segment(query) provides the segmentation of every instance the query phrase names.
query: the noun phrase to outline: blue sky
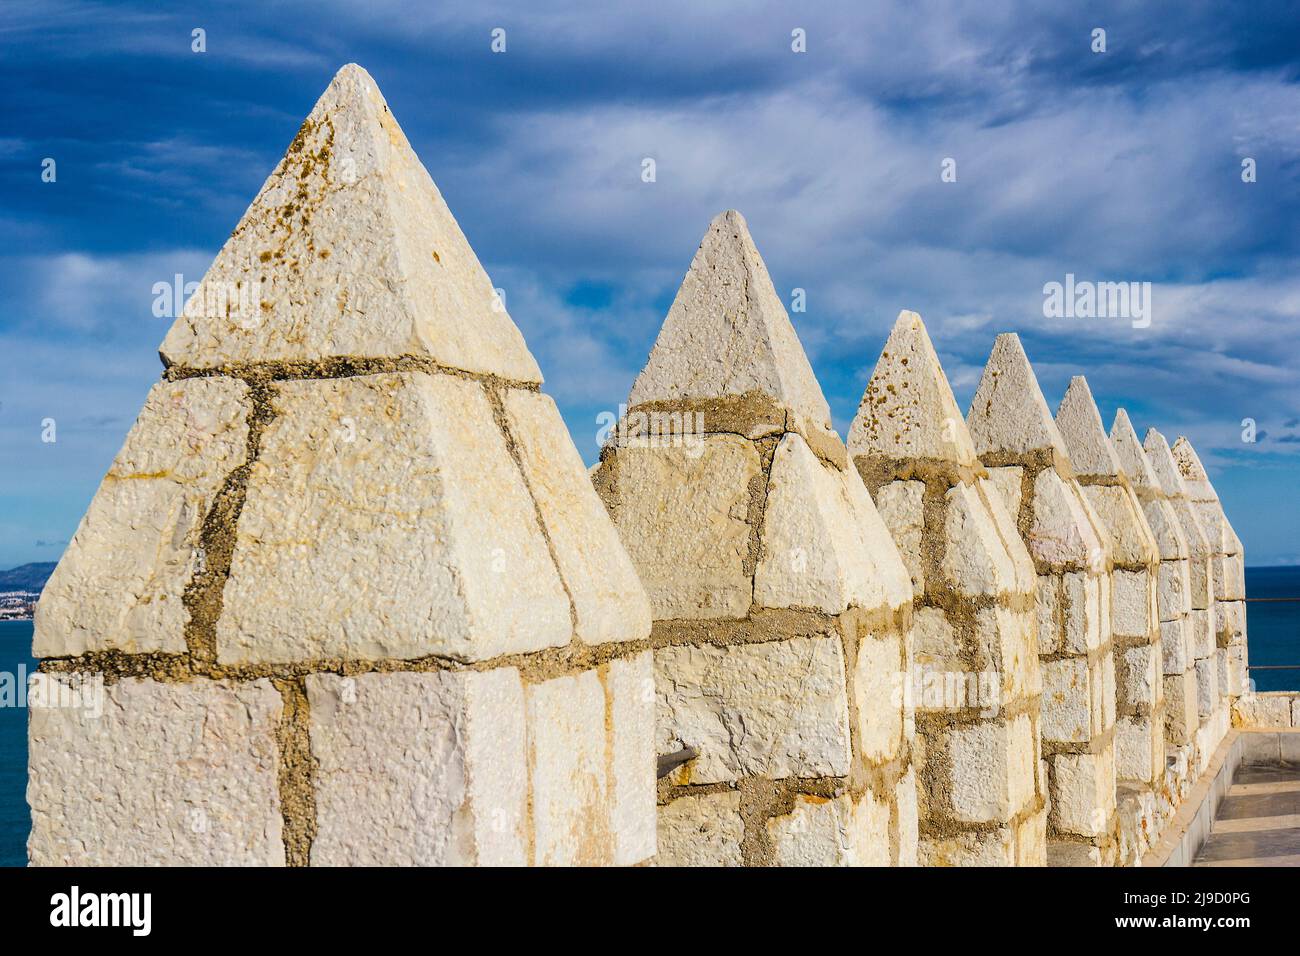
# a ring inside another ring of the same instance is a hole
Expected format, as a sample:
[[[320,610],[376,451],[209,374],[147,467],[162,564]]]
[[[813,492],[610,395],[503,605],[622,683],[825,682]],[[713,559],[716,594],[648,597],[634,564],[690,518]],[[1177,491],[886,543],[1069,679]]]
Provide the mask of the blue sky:
[[[1283,3],[899,4],[655,4],[415,4],[350,2],[175,4],[8,0],[0,10],[0,364],[0,566],[58,558],[160,369],[156,351],[169,321],[152,315],[155,282],[199,279],[338,66],[353,60],[370,70],[526,335],[585,459],[595,460],[598,414],[623,402],[711,216],[728,207],[743,211],[783,299],[803,287],[808,311],[792,315],[843,434],[897,311],[915,308],[925,319],[964,408],[998,331],[1019,332],[1053,409],[1073,374],[1086,373],[1107,421],[1122,404],[1137,425],[1190,436],[1206,463],[1253,564],[1300,563],[1300,229],[1300,7]],[[1043,317],[1043,286],[1070,273],[1083,280],[1153,282],[1153,322]],[[491,30],[506,29],[506,53],[490,52]],[[792,29],[806,30],[807,53],[791,52]],[[191,52],[192,29],[206,30],[207,52]],[[657,181],[641,182],[643,158],[656,159]],[[957,182],[940,181],[944,159],[956,159]],[[1242,159],[1255,160],[1258,181],[1242,183]],[[56,419],[57,441],[41,442],[44,418]],[[41,182],[44,158],[57,161],[57,181]],[[1094,28],[1106,30],[1106,53],[1092,52]],[[1257,422],[1257,442],[1242,441],[1244,418]]]

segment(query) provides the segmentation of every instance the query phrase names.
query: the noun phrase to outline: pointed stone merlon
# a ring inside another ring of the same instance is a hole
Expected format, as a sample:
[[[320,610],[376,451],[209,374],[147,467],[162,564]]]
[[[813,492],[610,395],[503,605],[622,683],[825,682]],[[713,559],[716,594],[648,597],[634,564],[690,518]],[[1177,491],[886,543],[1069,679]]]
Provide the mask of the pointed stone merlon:
[[[1111,550],[1106,529],[1077,482],[1071,460],[1017,335],[998,335],[966,418],[976,450],[1012,515],[1035,566],[1037,637],[1043,687],[1041,732],[1049,782],[1048,857],[1051,865],[1115,865],[1118,851],[1115,751],[1116,694],[1112,634]]]
[[[1219,664],[1215,633],[1216,601],[1213,571],[1216,552],[1211,536],[1215,528],[1207,528],[1194,506],[1168,442],[1160,432],[1151,427],[1146,434],[1144,445],[1153,470],[1178,514],[1189,544],[1192,597],[1190,653],[1193,658],[1197,684],[1197,709],[1200,726],[1197,732],[1197,770],[1203,770],[1229,726],[1230,716],[1218,686]]]
[[[443,366],[535,385],[542,380],[537,364],[432,179],[419,161],[372,78],[363,68],[351,63],[340,70],[301,127],[285,155],[260,190],[164,340],[160,350],[166,364],[199,369],[267,362],[326,364],[363,359],[410,357]]]
[[[1187,438],[1179,436],[1172,450],[1187,492],[1215,551],[1212,567],[1215,598],[1217,644],[1226,661],[1222,691],[1234,699],[1245,692],[1248,680],[1245,596],[1244,550],[1227,517],[1221,501],[1210,482],[1207,471]]]
[[[831,430],[820,389],[740,215],[727,212],[712,222],[628,402],[632,409],[605,450],[594,480],[648,592],[653,614],[657,752],[667,768],[659,789],[658,863],[664,865],[907,865],[916,863],[916,785],[910,763],[912,732],[908,702],[899,691],[910,664],[911,591],[906,569],[841,443]]]
[[[711,432],[731,430],[755,439],[795,431],[822,457],[843,453],[842,444],[832,428],[829,406],[741,214],[731,209],[713,219],[681,284],[647,362],[633,384],[621,433],[625,437],[644,437],[646,429],[675,415],[686,423],[665,426],[690,432],[694,421],[703,419],[698,429]]]
[[[47,661],[50,707],[34,709],[30,726],[31,861],[36,864],[632,864],[655,854],[652,667],[648,600],[551,399],[536,390],[536,365],[508,316],[489,309],[490,283],[367,74],[353,65],[339,72],[203,282],[265,280],[265,307],[251,326],[188,309],[169,333],[163,352],[173,364],[152,391],[47,587],[37,613],[33,652]]]
[[[1073,377],[1056,414],[1056,424],[1066,446],[1082,492],[1102,525],[1111,553],[1111,625],[1116,683],[1115,755],[1120,829],[1119,863],[1130,866],[1140,859],[1158,832],[1157,797],[1164,780],[1165,758],[1163,665],[1157,591],[1160,550],[1134,490],[1121,466],[1085,378]]]
[[[1117,411],[1109,436],[1117,457],[1136,494],[1159,549],[1161,559],[1157,577],[1157,610],[1160,623],[1165,712],[1166,766],[1165,783],[1159,795],[1161,816],[1168,818],[1187,793],[1195,774],[1195,737],[1199,728],[1195,666],[1192,654],[1192,590],[1190,574],[1190,550],[1179,514],[1160,482],[1124,408]]]
[[[914,702],[918,753],[920,856],[923,865],[1044,865],[1046,861],[1045,780],[1039,750],[1040,675],[1034,636],[1034,567],[1010,517],[974,453],[970,436],[923,323],[916,313],[902,312],[890,333],[850,429],[849,451],[907,565],[914,595],[915,662],[906,685]]]

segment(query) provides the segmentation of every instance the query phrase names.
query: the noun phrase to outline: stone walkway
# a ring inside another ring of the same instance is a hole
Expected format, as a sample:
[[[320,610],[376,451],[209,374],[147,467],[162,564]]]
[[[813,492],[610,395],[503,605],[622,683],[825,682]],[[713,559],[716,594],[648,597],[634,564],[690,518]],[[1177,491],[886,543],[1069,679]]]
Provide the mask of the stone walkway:
[[[1245,766],[1239,770],[1216,815],[1211,835],[1196,857],[1194,866],[1300,866],[1300,766],[1275,765],[1271,766]]]

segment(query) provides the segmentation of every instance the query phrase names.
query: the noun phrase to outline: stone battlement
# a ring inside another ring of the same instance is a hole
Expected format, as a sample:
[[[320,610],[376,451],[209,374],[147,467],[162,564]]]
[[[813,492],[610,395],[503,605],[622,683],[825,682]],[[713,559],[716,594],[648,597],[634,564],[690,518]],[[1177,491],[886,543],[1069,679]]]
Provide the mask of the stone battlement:
[[[1053,418],[1019,338],[999,335],[969,411],[961,414],[921,316],[903,311],[887,337],[845,441],[742,215],[728,210],[710,224],[597,466],[587,472],[519,330],[369,75],[349,64],[331,82],[162,343],[163,370],[37,605],[34,644],[44,675],[29,727],[30,861],[36,865],[1133,865],[1153,845],[1234,722],[1300,724],[1296,701],[1248,692],[1242,547],[1191,443],[1150,430],[1141,442],[1122,409],[1108,435],[1086,381],[1076,377]]]

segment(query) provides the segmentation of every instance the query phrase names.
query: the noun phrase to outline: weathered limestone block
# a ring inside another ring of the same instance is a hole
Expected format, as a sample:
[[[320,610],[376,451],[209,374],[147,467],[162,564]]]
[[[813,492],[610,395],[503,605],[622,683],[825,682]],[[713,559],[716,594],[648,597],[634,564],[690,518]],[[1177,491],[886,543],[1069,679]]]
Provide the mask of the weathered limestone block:
[[[994,597],[1023,588],[1023,581],[1017,578],[1015,561],[1003,541],[989,502],[991,496],[976,484],[956,484],[945,493],[946,513],[943,528],[943,555],[939,569],[946,587],[971,598]]]
[[[1111,820],[1095,809],[1115,800],[1115,772],[1112,747],[1096,752],[1060,753],[1052,762],[1050,823],[1058,833],[1076,835],[1093,840],[1105,856],[1109,844]]]
[[[654,620],[744,617],[753,602],[752,568],[747,567],[751,530],[748,520],[753,489],[762,477],[762,457],[756,444],[735,435],[706,435],[699,445],[662,446],[651,439],[630,439],[618,449],[617,492],[621,506],[611,511],[616,527],[648,593]]]
[[[1055,592],[1040,605],[1053,605],[1053,614],[1040,613],[1039,653],[1042,673],[1041,740],[1049,775],[1051,811],[1048,817],[1048,863],[1093,858],[1108,866],[1114,858],[1117,836],[1115,768],[1115,666],[1112,636],[1112,535],[1080,485],[1063,437],[1052,417],[1017,335],[999,335],[971,405],[967,423],[976,453],[991,468],[1020,469],[1020,491],[1015,523],[1034,563],[1039,586]],[[1104,502],[1114,518],[1117,509],[1133,525],[1137,516],[1117,480],[1118,466],[1108,462],[1099,423],[1085,421],[1078,444],[1089,465],[1121,492]],[[1138,543],[1137,555],[1122,554],[1128,569],[1151,572],[1149,543],[1139,528],[1125,527],[1120,546]],[[1083,406],[1076,418],[1087,419],[1096,414],[1090,396],[1077,389],[1074,401]],[[1085,840],[1099,852],[1081,854],[1059,845]],[[1149,626],[1138,639],[1150,644],[1156,639]]]
[[[657,707],[658,753],[665,754],[692,748],[701,754],[691,765],[690,781],[697,784],[738,781],[748,776],[817,778],[848,775],[851,764],[849,714],[844,663],[837,634],[733,646],[685,645],[660,648],[655,655]]]
[[[1019,476],[988,476],[975,454],[967,429],[919,315],[904,311],[891,332],[850,429],[849,446],[856,465],[909,565],[915,602],[913,633],[915,669],[908,679],[916,707],[919,862],[923,865],[1043,865],[1045,861],[1045,785],[1039,768],[1039,702],[1043,689],[1035,637],[1035,578],[1032,562],[996,487],[999,481],[1019,492]]]
[[[1041,662],[1044,694],[1041,723],[1044,739],[1056,742],[1085,744],[1090,741],[1095,720],[1091,704],[1094,696],[1093,681],[1100,683],[1100,674],[1089,667],[1086,656],[1060,658]]]
[[[1115,766],[1120,833],[1119,860],[1126,865],[1138,860],[1147,840],[1154,837],[1155,794],[1164,779],[1164,698],[1162,628],[1158,608],[1160,549],[1137,496],[1117,456],[1085,378],[1075,376],[1057,410],[1055,423],[1066,445],[1078,481],[1107,538],[1111,556],[1111,628],[1116,685]]]
[[[311,864],[333,866],[583,865],[636,862],[654,854],[654,771],[647,755],[654,752],[654,706],[646,689],[653,685],[649,651],[614,661],[604,669],[525,686],[514,666],[485,671],[397,672],[351,676],[314,674],[305,681],[311,713],[311,745],[318,764],[312,779],[318,825]]]
[[[1165,558],[1164,553],[1174,553],[1171,549],[1167,552],[1162,548],[1162,558],[1157,580],[1158,611],[1161,621],[1182,621],[1185,629],[1190,626],[1186,620],[1190,612],[1191,590],[1186,543],[1180,529],[1176,529],[1178,538],[1169,537],[1170,541],[1177,540],[1184,550],[1181,558]],[[1151,504],[1158,504],[1168,508],[1168,500],[1154,499]],[[1171,512],[1168,517],[1174,518]]]
[[[829,409],[741,216],[728,211],[715,219],[701,244],[593,479],[649,593],[655,646],[656,748],[660,757],[658,864],[663,865],[911,865],[917,860],[916,804],[911,759],[913,724],[904,683],[910,667],[912,580],[886,527],[830,423]],[[903,490],[892,520],[920,524]]]
[[[502,668],[485,672],[373,673],[347,677],[317,673],[306,678],[312,751],[318,763],[313,778],[318,830],[312,849],[312,863],[331,866],[384,865],[520,865],[527,862],[528,763],[524,688],[516,668]],[[403,748],[392,747],[393,739],[403,740]]]
[[[1154,779],[1158,782],[1155,788],[1133,788],[1153,791],[1157,789],[1163,776],[1165,760],[1165,739],[1163,722],[1150,717],[1121,717],[1117,718],[1116,731],[1116,772],[1122,788],[1125,781]],[[1161,683],[1163,696],[1163,678],[1157,678]]]
[[[1009,515],[1014,516],[1019,514],[1021,504],[1024,469],[1016,466],[1007,466],[996,468],[989,468],[987,481],[995,487],[999,499]]]
[[[229,683],[201,679],[183,683],[165,683],[129,677],[107,686],[97,676],[78,694],[76,675],[39,675],[46,704],[32,706],[29,713],[29,781],[27,798],[32,810],[32,829],[27,848],[32,865],[121,866],[193,865],[214,866],[283,865],[285,855],[277,778],[280,756],[281,697],[267,680]]]
[[[743,866],[745,861],[742,847],[745,831],[745,822],[741,815],[741,793],[727,790],[683,795],[659,808],[657,821],[659,852],[655,859],[657,866]]]
[[[858,801],[845,794],[832,799],[800,794],[795,796],[793,809],[787,814],[770,818],[767,822],[769,837],[775,849],[775,863],[782,866],[887,866],[891,864],[889,835],[890,807],[887,802],[876,800],[868,790]]]
[[[606,692],[610,739],[608,745],[611,757],[611,825],[614,843],[614,864],[629,865],[654,857],[656,849],[656,803],[654,766],[645,756],[655,752],[655,707],[653,654],[647,650],[635,655],[611,661],[606,670],[599,670]]]
[[[1217,679],[1217,662],[1214,656],[1196,660],[1195,665],[1197,684],[1197,699],[1198,715],[1203,719],[1210,717],[1219,705],[1219,697]]]
[[[1043,679],[1038,657],[1032,652],[1034,639],[1034,621],[1030,615],[997,605],[980,608],[975,615],[974,637],[982,648],[997,648],[988,655],[1001,660],[1000,682],[992,688],[991,699],[1018,700],[1038,697],[1043,691]],[[992,700],[984,700],[983,705],[987,707]]]
[[[167,364],[209,368],[234,363],[277,361],[319,362],[337,358],[419,356],[443,366],[529,383],[541,382],[540,371],[456,221],[366,71],[352,63],[341,69],[303,124],[288,152],[267,180],[167,336],[160,350]]]
[[[1121,827],[1118,851],[1118,864],[1122,866],[1138,865],[1142,857],[1153,843],[1164,823],[1159,814],[1157,793],[1144,787],[1136,788],[1121,783],[1119,790],[1118,811]],[[1117,760],[1121,748],[1117,745]]]
[[[1029,715],[1022,713],[1006,723],[985,722],[955,727],[927,747],[929,753],[945,753],[952,768],[953,783],[948,808],[957,820],[967,823],[995,823],[1015,817],[1033,805],[1035,795],[1036,752]]]
[[[852,708],[856,715],[855,730],[859,747],[868,761],[886,761],[899,752],[914,735],[914,727],[909,728],[910,715],[906,707],[898,706],[900,675],[906,663],[906,644],[903,635],[886,631],[879,636],[871,635],[859,644],[854,669]]]
[[[1300,703],[1300,699],[1292,692],[1252,693],[1242,694],[1233,704],[1232,717],[1234,726],[1246,728],[1287,728],[1293,726],[1293,712],[1296,703]]]
[[[1167,722],[1166,727],[1166,740],[1177,747],[1191,742],[1199,726],[1197,683],[1196,670],[1194,662],[1190,670],[1164,677]]]
[[[446,375],[400,373],[283,383],[273,401],[276,415],[263,437],[260,455],[250,470],[246,502],[240,518],[217,636],[218,659],[230,663],[315,660],[324,658],[413,659],[431,655],[477,660],[568,644],[573,635],[569,601],[537,518],[533,498],[494,420],[487,394],[479,383]],[[358,600],[358,592],[375,594],[373,600]]]
[[[1194,757],[1195,743],[1176,744],[1170,743],[1167,747],[1165,778],[1161,791],[1157,795],[1157,811],[1165,825],[1172,819],[1178,807],[1188,795],[1195,781],[1196,771]]]
[[[1160,560],[1157,576],[1157,606],[1161,640],[1165,695],[1165,736],[1170,759],[1174,759],[1175,751],[1193,741],[1198,725],[1195,706],[1192,607],[1189,565],[1190,549],[1179,516],[1151,465],[1150,461],[1123,408],[1117,411],[1109,436],[1117,458],[1136,495],[1159,550]],[[1177,805],[1178,793],[1167,770],[1161,798],[1167,810]]]
[[[889,866],[889,804],[877,799],[868,791],[858,800],[842,795],[832,800],[802,794],[794,797],[794,809],[790,813],[768,819],[767,828],[776,851],[776,864],[780,866]]]
[[[185,629],[190,617],[184,603],[185,588],[203,560],[203,522],[228,477],[247,457],[248,386],[239,380],[207,378],[156,383],[37,604],[33,652],[40,657],[74,656],[92,651],[155,652],[180,653],[186,649]]]
[[[1214,632],[1215,612],[1213,608],[1193,609],[1188,616],[1189,631],[1188,642],[1189,652],[1193,659],[1202,659],[1212,655],[1215,648],[1215,637]]]
[[[31,859],[79,863],[636,864],[656,853],[653,671],[649,600],[552,402],[539,392],[537,366],[440,196],[364,71],[352,65],[340,71],[168,335],[162,350],[167,367],[54,577],[34,644],[46,670],[96,680],[110,670],[109,711],[95,724],[62,714],[35,716],[28,782],[35,815]]]
[[[578,674],[558,677],[527,688],[527,715],[529,731],[529,762],[533,772],[532,812],[535,831],[536,863],[548,865],[591,865],[610,860],[613,841],[610,826],[610,782],[606,774],[612,744],[607,738],[604,685],[593,670]]]
[[[915,767],[909,767],[907,772],[898,781],[895,791],[895,812],[890,824],[891,845],[897,849],[898,866],[919,866],[919,840],[912,838],[918,832],[919,822],[919,802]],[[914,727],[908,735],[909,740],[914,737]],[[1296,726],[1300,726],[1299,719]]]
[[[1239,691],[1243,695],[1250,692],[1251,684],[1248,674],[1246,652],[1246,646],[1242,644],[1229,646],[1226,650],[1228,655],[1228,685],[1230,692]]]
[[[581,865],[634,863],[654,854],[654,778],[650,760],[653,737],[650,655],[645,651],[633,658],[616,659],[605,667],[522,686],[515,668],[460,673],[364,675],[354,678],[309,677],[313,720],[312,743],[321,765],[315,778],[320,831],[313,852],[313,863],[395,865]]]
[[[1215,618],[1215,632],[1225,643],[1221,643],[1220,647],[1238,645],[1244,648],[1246,643],[1246,608],[1244,599],[1235,601],[1216,601]]]
[[[1230,707],[1232,697],[1230,683],[1231,679],[1230,660],[1228,648],[1224,647],[1218,647],[1215,652],[1216,678],[1218,689],[1221,699],[1220,704],[1226,704]]]
[[[922,551],[924,520],[923,507],[924,481],[896,481],[883,485],[875,497],[879,514],[899,550],[911,579],[915,597],[923,596],[925,589],[925,563]]]
[[[953,867],[1042,866],[1049,857],[1044,838],[1047,812],[1043,810],[1028,817],[1014,829],[1002,828],[990,831],[964,831],[951,836],[921,843],[920,866]]]
[[[652,680],[649,651],[601,668],[525,686],[516,667],[484,671],[372,673],[346,677],[322,673],[307,677],[312,752],[318,762],[313,778],[318,831],[311,851],[314,865],[582,865],[636,862],[654,854],[654,782],[652,765],[653,705],[645,693]],[[530,848],[530,817],[536,835]]]

